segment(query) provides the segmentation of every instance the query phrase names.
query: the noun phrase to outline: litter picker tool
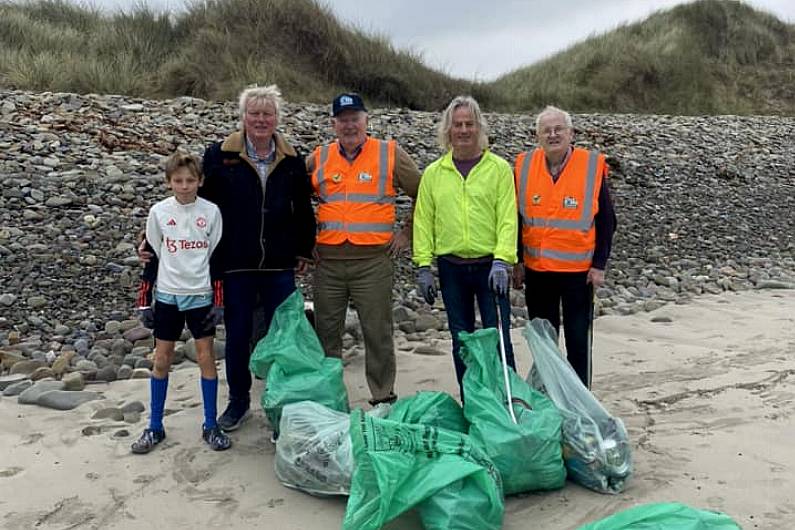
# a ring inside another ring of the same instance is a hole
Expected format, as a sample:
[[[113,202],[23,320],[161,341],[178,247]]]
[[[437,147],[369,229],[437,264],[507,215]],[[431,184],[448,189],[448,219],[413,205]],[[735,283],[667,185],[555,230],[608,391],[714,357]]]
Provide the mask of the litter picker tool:
[[[499,339],[501,361],[503,372],[505,389],[507,400],[507,405],[510,416],[513,423],[517,425],[517,420],[514,413],[512,405],[513,401],[508,370],[507,360],[501,314],[499,299],[499,294],[495,298],[497,314],[497,327]]]

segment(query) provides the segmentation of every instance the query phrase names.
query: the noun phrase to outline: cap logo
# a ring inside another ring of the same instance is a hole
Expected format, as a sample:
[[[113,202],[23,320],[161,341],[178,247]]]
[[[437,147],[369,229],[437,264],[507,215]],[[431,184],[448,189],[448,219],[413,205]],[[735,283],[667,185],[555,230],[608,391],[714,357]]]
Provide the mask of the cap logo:
[[[354,103],[353,99],[349,96],[341,96],[340,99],[339,104],[342,106],[352,105]]]

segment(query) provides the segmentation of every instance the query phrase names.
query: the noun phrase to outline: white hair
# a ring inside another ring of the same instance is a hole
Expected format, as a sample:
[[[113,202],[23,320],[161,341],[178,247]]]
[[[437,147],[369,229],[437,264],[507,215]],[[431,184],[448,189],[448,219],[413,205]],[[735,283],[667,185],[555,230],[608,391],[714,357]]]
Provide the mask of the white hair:
[[[557,107],[551,105],[547,105],[536,117],[535,124],[535,128],[538,133],[540,125],[541,120],[544,116],[552,114],[558,114],[563,116],[566,125],[569,129],[573,129],[573,124],[572,119],[569,113]]]

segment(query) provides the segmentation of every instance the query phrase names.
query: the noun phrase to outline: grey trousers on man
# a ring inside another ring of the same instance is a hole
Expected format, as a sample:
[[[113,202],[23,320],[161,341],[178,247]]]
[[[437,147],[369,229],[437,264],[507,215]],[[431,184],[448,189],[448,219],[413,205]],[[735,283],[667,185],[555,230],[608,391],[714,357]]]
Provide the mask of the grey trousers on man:
[[[385,253],[375,257],[359,259],[321,259],[317,265],[314,275],[314,288],[313,293],[316,327],[316,331],[327,356],[341,358],[346,311],[350,299],[358,314],[365,346],[365,366],[367,382],[372,396],[371,402],[390,401],[394,398],[394,387],[396,368],[393,334],[392,302],[393,266],[391,258]]]

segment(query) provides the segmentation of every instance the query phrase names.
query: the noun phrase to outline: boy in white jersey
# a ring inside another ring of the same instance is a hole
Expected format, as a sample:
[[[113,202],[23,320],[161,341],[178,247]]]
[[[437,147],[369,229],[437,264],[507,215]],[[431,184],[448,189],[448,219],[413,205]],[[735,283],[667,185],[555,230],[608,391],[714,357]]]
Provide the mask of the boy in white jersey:
[[[217,375],[213,347],[215,328],[223,319],[223,294],[220,266],[211,257],[221,238],[222,218],[217,205],[196,196],[203,179],[200,163],[197,158],[177,151],[166,160],[166,182],[173,192],[173,196],[159,202],[150,209],[146,227],[146,240],[157,257],[146,264],[139,291],[138,307],[143,325],[153,329],[156,341],[154,365],[150,382],[151,413],[149,426],[131,446],[133,453],[146,454],[166,437],[162,421],[168,382],[168,373],[173,360],[175,345],[186,323],[195,340],[197,359],[201,373],[201,387],[204,404],[203,440],[214,450],[225,450],[231,446],[231,440],[216,424]]]

